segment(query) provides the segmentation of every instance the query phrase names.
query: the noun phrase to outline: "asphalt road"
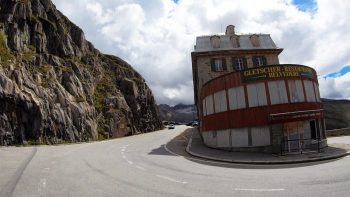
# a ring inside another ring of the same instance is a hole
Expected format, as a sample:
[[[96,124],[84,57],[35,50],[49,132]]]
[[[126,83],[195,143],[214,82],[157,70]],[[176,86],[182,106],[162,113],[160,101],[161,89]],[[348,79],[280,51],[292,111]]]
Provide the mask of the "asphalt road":
[[[297,196],[350,196],[350,157],[331,161],[307,164],[281,165],[266,166],[226,164],[192,158],[182,150],[186,143],[187,135],[179,135],[188,127],[184,126],[178,126],[173,130],[166,130],[135,136],[100,142],[69,145],[29,147],[20,147],[0,148],[0,197],[21,196],[115,196],[201,196]],[[176,136],[180,146],[169,147],[164,145]],[[350,136],[330,139],[350,142]]]

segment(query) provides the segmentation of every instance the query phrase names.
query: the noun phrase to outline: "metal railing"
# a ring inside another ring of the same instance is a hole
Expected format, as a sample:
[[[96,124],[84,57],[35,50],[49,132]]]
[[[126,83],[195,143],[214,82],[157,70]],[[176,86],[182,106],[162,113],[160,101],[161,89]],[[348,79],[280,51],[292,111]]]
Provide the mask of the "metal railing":
[[[314,151],[321,152],[322,147],[321,146],[322,139],[320,138],[306,138],[304,139],[294,139],[290,140],[284,139],[281,141],[280,150],[280,155],[285,155],[288,153],[295,153],[299,152],[301,154],[308,152]]]

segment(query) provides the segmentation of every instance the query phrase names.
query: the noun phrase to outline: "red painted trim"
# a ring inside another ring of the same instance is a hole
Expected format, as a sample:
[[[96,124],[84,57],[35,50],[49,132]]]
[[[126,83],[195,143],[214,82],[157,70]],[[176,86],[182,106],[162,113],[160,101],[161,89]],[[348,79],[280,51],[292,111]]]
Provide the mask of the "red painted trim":
[[[322,103],[307,103],[303,102],[303,103],[282,104],[276,105],[255,107],[235,110],[230,110],[226,112],[217,113],[203,117],[203,131],[220,130],[234,128],[239,128],[259,126],[263,126],[271,124],[269,120],[270,114],[274,114],[288,112],[309,110],[313,110],[322,109]],[[279,122],[290,122],[300,120],[307,120],[313,118],[307,117],[303,117],[301,118],[292,118],[276,121]],[[321,112],[320,118],[324,116]],[[231,121],[224,121],[229,120]]]

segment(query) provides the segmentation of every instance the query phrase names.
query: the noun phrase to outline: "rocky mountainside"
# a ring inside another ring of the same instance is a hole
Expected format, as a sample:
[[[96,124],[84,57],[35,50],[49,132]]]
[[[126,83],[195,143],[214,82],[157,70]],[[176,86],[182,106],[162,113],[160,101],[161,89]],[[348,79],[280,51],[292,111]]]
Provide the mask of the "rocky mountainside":
[[[194,104],[190,105],[179,104],[172,107],[168,105],[164,104],[160,104],[159,107],[160,115],[162,120],[166,121],[170,121],[183,123],[187,123],[189,122],[197,119],[197,110],[195,105]]]
[[[0,0],[0,141],[9,136],[13,137],[14,142],[19,144],[31,142],[36,143],[52,143],[86,141],[116,137],[151,131],[161,128],[161,123],[153,95],[145,81],[128,63],[117,57],[100,53],[92,44],[85,39],[83,31],[58,11],[50,0]]]

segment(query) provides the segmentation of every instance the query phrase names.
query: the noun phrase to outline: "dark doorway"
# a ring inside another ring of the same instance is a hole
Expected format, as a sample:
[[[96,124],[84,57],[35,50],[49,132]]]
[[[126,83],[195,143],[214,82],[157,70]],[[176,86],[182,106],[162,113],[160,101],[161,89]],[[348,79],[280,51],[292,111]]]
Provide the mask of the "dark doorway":
[[[310,121],[310,125],[311,135],[311,139],[316,139],[317,137],[317,135],[316,122],[317,121],[314,120]]]

